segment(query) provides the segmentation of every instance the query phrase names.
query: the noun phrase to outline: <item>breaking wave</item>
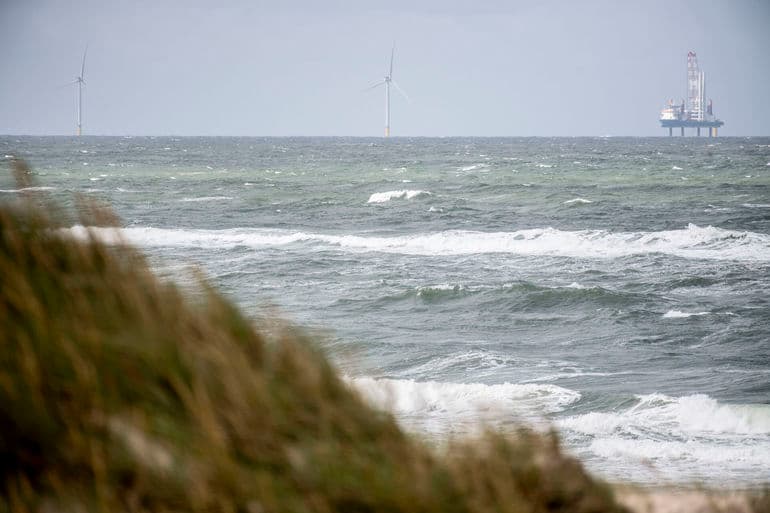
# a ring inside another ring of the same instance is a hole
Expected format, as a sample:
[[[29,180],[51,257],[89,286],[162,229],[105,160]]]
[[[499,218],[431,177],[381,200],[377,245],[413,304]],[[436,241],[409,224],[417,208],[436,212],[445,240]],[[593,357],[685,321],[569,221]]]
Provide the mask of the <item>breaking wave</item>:
[[[736,474],[747,468],[763,469],[770,465],[770,405],[758,404],[753,405],[723,404],[706,395],[691,395],[677,398],[659,394],[636,396],[633,406],[610,412],[593,412],[561,419],[555,423],[566,438],[583,437],[587,442],[589,451],[600,458],[613,461],[621,467],[642,463],[656,468],[656,472],[678,476],[689,474],[695,479],[704,478],[709,465],[717,465]]]
[[[431,193],[427,191],[417,190],[395,190],[393,191],[389,191],[372,194],[369,198],[367,203],[383,203],[395,199],[412,199],[431,195]]]
[[[578,197],[570,200],[565,201],[563,204],[568,205],[574,205],[589,204],[593,203],[593,201],[586,199]]]
[[[667,438],[674,438],[698,436],[733,435],[770,435],[770,405],[737,405],[721,403],[707,395],[699,394],[680,397],[672,397],[662,394],[637,395],[633,404],[623,410],[608,412],[594,412],[562,419],[557,423],[560,427],[590,435],[625,435],[634,436],[655,431]]]
[[[202,197],[186,197],[177,201],[184,202],[200,202],[221,201],[226,201],[234,199],[230,196],[206,196]]]
[[[663,318],[688,318],[694,316],[700,316],[707,315],[711,312],[704,311],[700,312],[684,312],[677,310],[668,310],[663,316]]]
[[[108,242],[124,240],[137,246],[162,247],[262,247],[302,243],[351,252],[379,252],[411,255],[442,256],[499,253],[528,256],[555,256],[604,259],[655,253],[667,254],[685,258],[770,262],[770,235],[754,232],[729,230],[713,227],[701,227],[691,224],[684,229],[653,232],[611,232],[603,230],[564,231],[551,228],[540,228],[506,232],[449,231],[385,237],[350,235],[329,235],[277,229],[255,229],[245,228],[218,230],[169,229],[146,227],[131,227],[122,229],[74,227],[66,230],[75,236],[84,237],[88,232]]]
[[[534,423],[542,422],[545,415],[560,411],[581,398],[580,392],[549,384],[516,384],[508,383],[488,385],[477,383],[444,383],[432,381],[421,382],[407,379],[378,379],[366,377],[349,378],[349,383],[358,391],[366,401],[376,408],[394,413],[408,427],[438,433],[460,430],[467,431],[481,428],[485,425],[508,423],[519,425],[523,422]]]

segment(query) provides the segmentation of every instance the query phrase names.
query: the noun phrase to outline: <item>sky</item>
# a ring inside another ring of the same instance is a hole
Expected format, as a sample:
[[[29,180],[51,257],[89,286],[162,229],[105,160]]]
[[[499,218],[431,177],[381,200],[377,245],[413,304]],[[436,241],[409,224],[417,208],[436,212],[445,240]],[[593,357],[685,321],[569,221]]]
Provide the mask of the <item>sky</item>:
[[[395,42],[394,79],[409,96],[408,100],[393,90],[391,131],[394,136],[631,136],[666,135],[657,120],[666,99],[686,96],[686,52],[695,51],[706,74],[706,95],[714,100],[714,113],[726,122],[719,135],[770,135],[770,0],[654,0],[646,2],[597,1],[436,0],[324,1],[201,0],[0,0],[0,134],[67,135],[76,132],[77,87],[70,83],[79,73],[83,51],[87,44],[82,132],[93,135],[333,136],[380,136],[384,125],[384,88],[363,91],[387,74],[391,49]]]

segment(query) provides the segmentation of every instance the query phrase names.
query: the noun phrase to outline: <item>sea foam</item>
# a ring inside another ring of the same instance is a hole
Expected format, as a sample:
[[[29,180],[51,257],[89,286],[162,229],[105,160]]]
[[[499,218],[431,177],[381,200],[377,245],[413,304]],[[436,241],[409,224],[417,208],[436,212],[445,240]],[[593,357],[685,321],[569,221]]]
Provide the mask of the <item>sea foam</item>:
[[[252,247],[278,246],[299,242],[347,252],[374,252],[430,256],[443,256],[499,253],[526,256],[550,256],[605,259],[656,253],[697,259],[751,261],[770,262],[770,235],[754,232],[729,230],[713,227],[701,227],[691,224],[685,229],[651,232],[610,232],[603,230],[564,231],[551,228],[538,228],[508,232],[448,231],[384,237],[353,235],[329,235],[279,229],[242,228],[219,230],[164,229],[149,227],[131,227],[120,230],[122,239],[139,246],[227,247],[241,246]],[[115,239],[114,228],[91,228],[91,234],[109,241]],[[69,229],[75,236],[82,235],[87,231],[82,226]]]
[[[594,436],[613,434],[626,434],[634,437],[638,434],[655,432],[664,437],[678,437],[732,435],[770,435],[770,405],[740,405],[724,404],[706,395],[700,394],[678,397],[672,397],[662,394],[637,395],[635,404],[627,408],[609,412],[594,412],[562,419],[557,423],[560,427]]]
[[[683,475],[691,475],[692,479],[699,480],[708,476],[710,467],[717,464],[724,475],[736,475],[748,468],[762,469],[770,467],[770,405],[754,405],[724,404],[706,395],[700,394],[675,398],[661,394],[637,395],[634,405],[609,412],[594,412],[558,419],[556,425],[567,440],[585,439],[588,443],[588,451],[616,468],[641,466],[649,469],[654,464],[658,481],[664,473],[681,480]]]
[[[373,407],[392,412],[408,427],[436,433],[460,430],[470,431],[501,422],[527,423],[532,424],[542,423],[545,415],[558,411],[579,400],[581,396],[579,392],[550,384],[521,384],[507,383],[490,385],[478,383],[446,383],[431,381],[422,382],[405,379],[377,379],[366,377],[358,377],[347,380]]]
[[[427,191],[417,190],[395,190],[393,191],[387,191],[373,194],[368,198],[368,203],[382,203],[390,201],[394,199],[411,199],[431,195],[431,193]]]
[[[695,316],[700,316],[707,315],[711,312],[704,311],[700,312],[684,312],[677,310],[668,310],[663,316],[663,318],[687,318]]]
[[[234,199],[230,196],[205,196],[201,197],[186,197],[177,201],[184,202],[201,202],[222,201],[226,201]]]
[[[578,197],[564,202],[565,205],[584,204],[589,204],[593,203],[593,201],[586,199]]]

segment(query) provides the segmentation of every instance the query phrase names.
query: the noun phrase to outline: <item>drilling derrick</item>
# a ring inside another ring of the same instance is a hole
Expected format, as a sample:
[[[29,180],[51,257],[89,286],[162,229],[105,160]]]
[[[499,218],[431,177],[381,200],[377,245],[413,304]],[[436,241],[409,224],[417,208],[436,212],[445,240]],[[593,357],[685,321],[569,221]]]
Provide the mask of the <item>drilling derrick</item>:
[[[681,135],[684,136],[684,127],[690,127],[696,128],[699,137],[701,128],[708,128],[709,137],[716,136],[718,127],[722,126],[724,122],[716,118],[713,114],[713,104],[711,100],[706,103],[705,88],[705,73],[699,67],[696,52],[689,51],[687,57],[687,101],[675,106],[671,99],[661,112],[660,120],[661,126],[669,128],[669,136],[673,135],[673,128],[677,127],[681,129]]]
[[[697,121],[704,121],[704,93],[705,79],[704,74],[699,68],[696,54],[693,52],[688,52],[687,66],[688,88],[688,106],[691,119]]]

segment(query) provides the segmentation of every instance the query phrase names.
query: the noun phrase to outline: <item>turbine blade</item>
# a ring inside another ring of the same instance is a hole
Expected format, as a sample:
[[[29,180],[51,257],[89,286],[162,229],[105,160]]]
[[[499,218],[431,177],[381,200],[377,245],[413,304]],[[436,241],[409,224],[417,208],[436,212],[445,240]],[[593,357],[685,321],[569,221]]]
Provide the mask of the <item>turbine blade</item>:
[[[365,92],[376,88],[386,83],[384,82],[386,81],[381,81],[373,85],[362,90],[362,92]]]
[[[77,80],[73,80],[73,81],[62,84],[56,86],[56,89],[61,89],[78,83],[78,81]]]
[[[84,77],[84,73],[86,57],[87,52],[88,48],[88,44],[86,44],[86,45],[83,56],[81,70],[80,78],[83,79]]]
[[[395,81],[391,81],[391,82],[395,87],[398,92],[408,101],[411,102],[410,98],[409,97],[401,88]]]
[[[388,77],[392,78],[393,72],[393,62],[394,58],[395,42],[393,44],[391,55],[389,73]]]

